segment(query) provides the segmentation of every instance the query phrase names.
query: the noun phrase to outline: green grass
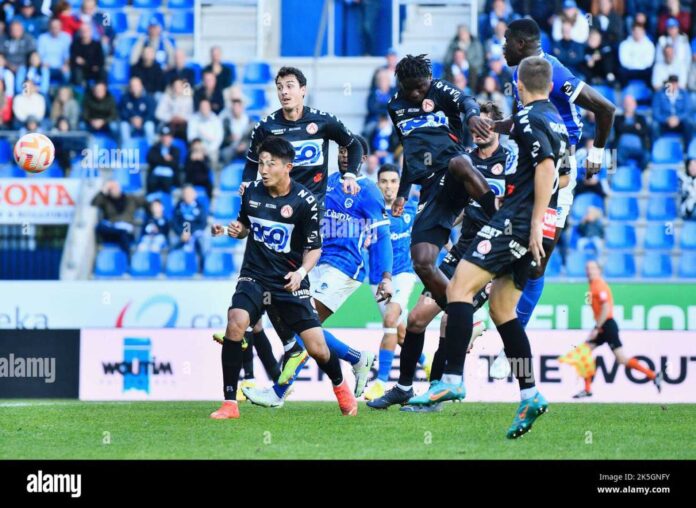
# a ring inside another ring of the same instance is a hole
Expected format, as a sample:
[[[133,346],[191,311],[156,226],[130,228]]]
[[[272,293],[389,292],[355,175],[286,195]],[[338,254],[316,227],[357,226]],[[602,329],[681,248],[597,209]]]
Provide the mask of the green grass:
[[[517,441],[505,440],[505,432],[513,417],[516,404],[473,403],[449,404],[439,414],[406,414],[393,408],[387,412],[372,411],[361,403],[359,416],[353,418],[341,417],[335,404],[290,402],[282,409],[272,410],[241,404],[242,419],[234,421],[213,421],[207,415],[219,405],[212,402],[162,402],[94,403],[72,401],[38,402],[19,407],[16,400],[0,404],[0,459],[354,459],[696,459],[696,442],[693,438],[696,405],[600,404],[551,404],[549,413],[538,420],[532,432]]]

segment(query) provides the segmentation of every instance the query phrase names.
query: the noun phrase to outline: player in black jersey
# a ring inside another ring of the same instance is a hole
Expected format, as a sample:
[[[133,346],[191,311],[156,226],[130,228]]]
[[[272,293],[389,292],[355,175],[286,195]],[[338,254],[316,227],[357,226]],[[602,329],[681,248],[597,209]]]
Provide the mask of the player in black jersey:
[[[530,57],[522,60],[518,71],[519,91],[524,108],[514,116],[512,135],[519,148],[518,165],[506,174],[506,193],[502,206],[487,225],[482,228],[463,256],[447,289],[447,315],[444,373],[440,382],[433,383],[423,397],[431,402],[464,399],[463,367],[473,323],[473,296],[495,276],[491,289],[490,314],[503,341],[507,356],[520,386],[521,402],[514,420],[507,433],[507,438],[517,438],[529,430],[537,417],[546,412],[548,404],[535,386],[531,349],[528,338],[516,315],[516,307],[533,263],[539,264],[544,255],[543,239],[552,242],[555,234],[557,201],[560,165],[567,164],[568,132],[557,110],[548,99],[552,84],[552,71],[550,63],[541,57]]]
[[[302,338],[308,352],[332,381],[340,409],[344,415],[357,415],[357,401],[343,378],[338,359],[326,345],[316,311],[311,304],[307,273],[316,265],[321,253],[320,218],[317,200],[308,189],[290,178],[295,151],[290,142],[278,137],[268,137],[259,148],[259,166],[262,179],[251,184],[244,194],[238,220],[230,223],[227,228],[228,235],[235,238],[248,238],[237,286],[228,313],[228,321],[222,349],[222,363],[225,399],[221,407],[210,415],[215,419],[239,418],[239,411],[236,400],[237,388],[242,361],[242,340],[247,327],[258,320],[266,308],[273,308],[288,327]],[[213,236],[222,235],[225,228],[218,223],[212,226]]]
[[[444,310],[424,290],[416,305],[408,314],[407,333],[402,349],[400,360],[400,373],[398,383],[381,398],[368,402],[368,406],[377,409],[385,409],[394,404],[406,404],[414,395],[412,387],[418,360],[423,350],[426,328],[437,315]],[[466,149],[466,153],[470,158],[475,168],[482,174],[497,197],[502,197],[505,190],[505,172],[516,164],[516,154],[499,143],[499,134],[490,130],[485,137],[473,134],[474,147]],[[461,217],[461,234],[456,245],[451,248],[439,267],[448,280],[452,277],[460,259],[480,229],[490,221],[490,216],[486,214],[478,203],[471,200],[464,210]],[[430,381],[440,380],[444,366],[444,327],[447,319],[443,317],[441,324],[440,344],[433,360]],[[494,102],[480,104],[481,118],[495,121],[502,119],[502,114]],[[440,406],[424,406],[414,405],[405,407],[404,411],[436,411]],[[476,322],[472,335],[472,340],[485,330],[482,322]]]

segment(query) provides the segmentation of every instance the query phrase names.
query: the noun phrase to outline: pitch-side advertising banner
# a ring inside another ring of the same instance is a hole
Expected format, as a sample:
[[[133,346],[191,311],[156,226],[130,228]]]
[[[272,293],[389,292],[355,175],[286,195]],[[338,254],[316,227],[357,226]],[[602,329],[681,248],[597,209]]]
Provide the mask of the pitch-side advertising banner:
[[[0,179],[0,224],[71,224],[79,190],[79,180],[75,179],[29,177],[16,179]]]
[[[222,377],[220,363],[220,346],[211,339],[212,329],[88,329],[82,330],[80,354],[80,400],[217,400],[222,398]],[[661,403],[696,402],[696,356],[693,333],[685,332],[652,332],[624,331],[621,335],[626,355],[636,357],[652,369],[663,369],[665,374],[662,393],[642,374],[619,365],[608,347],[602,346],[596,350],[597,366],[591,401],[596,402],[642,402]],[[583,386],[573,367],[560,363],[558,358],[586,339],[587,331],[556,332],[550,331],[537,331],[530,334],[534,356],[534,369],[539,389],[551,402],[569,402]],[[502,343],[496,331],[487,331],[476,342],[466,361],[467,400],[513,402],[519,399],[517,383],[514,379],[496,380],[488,377],[488,367],[500,350]],[[290,400],[334,400],[330,382],[311,359],[296,382]],[[356,349],[378,351],[381,336],[380,330],[350,329],[333,329],[337,337]],[[257,383],[264,386],[270,383],[260,363],[256,358],[255,371]],[[437,332],[430,332],[426,338],[425,352],[433,353],[438,341]],[[417,392],[427,388],[423,372],[419,367],[415,388]],[[277,356],[281,355],[282,349],[273,331],[267,330]],[[397,382],[399,361],[397,356],[391,372],[390,383]],[[352,386],[354,379],[350,367],[343,362],[345,374]]]

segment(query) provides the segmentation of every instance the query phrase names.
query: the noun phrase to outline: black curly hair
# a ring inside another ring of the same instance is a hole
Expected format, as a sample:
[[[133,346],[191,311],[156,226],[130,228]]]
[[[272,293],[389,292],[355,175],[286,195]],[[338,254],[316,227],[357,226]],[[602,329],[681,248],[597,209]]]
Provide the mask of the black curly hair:
[[[416,78],[430,78],[432,73],[431,61],[428,59],[426,54],[422,54],[415,56],[409,54],[397,63],[395,73],[397,78],[401,83],[405,80]]]

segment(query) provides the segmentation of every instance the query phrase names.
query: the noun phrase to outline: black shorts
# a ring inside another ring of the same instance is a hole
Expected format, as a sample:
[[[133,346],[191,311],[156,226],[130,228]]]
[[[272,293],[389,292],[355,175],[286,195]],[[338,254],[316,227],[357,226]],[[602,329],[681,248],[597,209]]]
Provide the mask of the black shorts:
[[[237,308],[246,310],[250,316],[250,324],[255,324],[261,317],[266,308],[272,308],[273,312],[295,333],[299,334],[308,329],[321,326],[317,313],[312,304],[309,289],[301,289],[292,293],[278,289],[266,290],[260,282],[247,277],[240,277],[232,300],[230,308]]]
[[[472,220],[465,216],[461,226],[461,233],[456,245],[452,247],[438,267],[446,277],[451,280],[458,264],[462,257],[462,253],[466,252],[482,226],[478,223],[473,222]]]
[[[429,243],[441,248],[447,243],[454,221],[466,205],[469,199],[464,187],[451,176],[447,171],[436,172],[431,179],[426,181],[421,188],[419,203],[411,234],[411,244],[424,243]]]
[[[598,346],[607,343],[612,351],[622,346],[619,336],[619,332],[617,323],[612,317],[611,319],[606,320],[597,336],[594,340],[590,341],[593,345]]]

